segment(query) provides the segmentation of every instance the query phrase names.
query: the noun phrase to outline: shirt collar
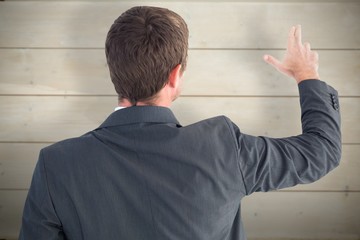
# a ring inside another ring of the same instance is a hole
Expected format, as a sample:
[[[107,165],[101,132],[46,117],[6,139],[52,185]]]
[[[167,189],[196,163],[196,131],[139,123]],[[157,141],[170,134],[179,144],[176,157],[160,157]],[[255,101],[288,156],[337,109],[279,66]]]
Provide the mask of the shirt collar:
[[[115,111],[120,110],[126,108],[124,107],[118,106],[113,110]]]

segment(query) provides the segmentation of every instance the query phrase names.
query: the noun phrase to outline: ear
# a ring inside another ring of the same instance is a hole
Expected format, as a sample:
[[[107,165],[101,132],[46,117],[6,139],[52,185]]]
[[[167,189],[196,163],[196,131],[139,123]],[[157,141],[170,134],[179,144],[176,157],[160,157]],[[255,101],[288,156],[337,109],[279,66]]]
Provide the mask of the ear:
[[[169,86],[173,88],[177,88],[179,86],[181,77],[182,77],[181,66],[181,64],[177,64],[170,73],[168,83]]]

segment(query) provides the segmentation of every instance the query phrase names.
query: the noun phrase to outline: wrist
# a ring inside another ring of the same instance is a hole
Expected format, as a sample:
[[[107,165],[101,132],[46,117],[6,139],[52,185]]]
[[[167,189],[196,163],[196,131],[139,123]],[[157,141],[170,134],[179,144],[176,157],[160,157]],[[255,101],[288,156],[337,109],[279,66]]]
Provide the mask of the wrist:
[[[319,74],[316,72],[312,72],[314,73],[306,73],[298,74],[294,76],[295,79],[298,84],[303,81],[306,80],[312,79],[313,80],[320,80]]]

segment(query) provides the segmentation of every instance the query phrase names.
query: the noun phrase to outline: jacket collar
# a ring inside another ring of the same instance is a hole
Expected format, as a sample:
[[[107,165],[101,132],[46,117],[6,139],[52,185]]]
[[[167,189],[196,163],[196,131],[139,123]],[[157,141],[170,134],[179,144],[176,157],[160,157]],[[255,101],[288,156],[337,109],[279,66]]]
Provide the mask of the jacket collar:
[[[170,109],[165,107],[151,106],[133,106],[135,107],[130,107],[113,112],[100,126],[98,129],[101,128],[116,126],[137,123],[172,123],[181,126]]]

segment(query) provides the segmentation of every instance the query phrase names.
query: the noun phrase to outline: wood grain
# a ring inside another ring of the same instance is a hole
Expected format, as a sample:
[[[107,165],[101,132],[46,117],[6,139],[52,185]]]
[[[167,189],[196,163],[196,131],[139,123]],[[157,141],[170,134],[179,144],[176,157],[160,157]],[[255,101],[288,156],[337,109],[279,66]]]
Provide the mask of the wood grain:
[[[0,94],[53,95],[112,95],[116,94],[110,79],[103,49],[0,49]],[[228,95],[251,96],[297,96],[298,92],[295,81],[279,73],[261,59],[264,54],[270,54],[279,58],[284,54],[284,50],[190,50],[188,66],[184,78],[183,95],[219,96]],[[320,74],[321,78],[336,88],[341,96],[360,96],[360,82],[357,78],[360,74],[360,51],[340,51],[320,50]]]
[[[277,239],[287,238],[294,239],[359,239],[360,235],[360,193],[295,193],[287,193],[273,192],[271,193],[256,193],[243,200],[242,214],[249,237]]]
[[[252,0],[252,2],[280,2],[289,3],[293,2],[297,3],[304,2],[313,2],[313,0],[275,0],[277,1],[271,0]],[[322,2],[326,3],[331,2],[338,2],[338,0],[316,0],[316,2]],[[249,0],[228,0],[225,2],[249,2]],[[197,2],[219,2],[219,0],[197,0]],[[342,2],[357,2],[360,0],[342,0]],[[159,0],[155,2],[172,2],[174,1],[172,0]],[[95,2],[99,0],[97,0],[78,0],[76,1]],[[154,2],[153,0],[142,0],[141,2],[143,3],[150,2]],[[134,0],[122,0],[122,2],[134,2]],[[193,0],[183,0],[180,2],[193,2]],[[25,1],[23,0],[5,0],[8,1],[12,1],[10,2],[19,1]],[[75,0],[60,0],[63,2],[70,1],[70,2]],[[118,0],[116,0],[107,0],[107,2],[114,2]],[[36,0],[39,1],[49,1],[47,0]]]
[[[29,96],[14,97],[0,96],[0,114],[2,118],[0,128],[0,141],[52,142],[66,138],[78,136],[99,126],[113,110],[117,102],[116,97],[79,97]],[[278,137],[297,135],[301,132],[299,99],[295,98],[255,97],[183,97],[174,102],[172,109],[180,122],[185,125],[218,115],[226,115],[236,123],[244,133],[255,135]],[[341,101],[343,143],[360,143],[360,127],[358,123],[360,119],[360,98],[342,98]]]
[[[87,2],[38,2],[34,1],[20,2],[6,2],[0,2],[0,47],[23,48],[103,48],[107,32],[113,22],[122,12],[135,5],[154,5],[169,8],[180,14],[187,21],[190,31],[190,48],[285,48],[288,30],[293,25],[301,23],[303,27],[303,37],[305,41],[310,41],[313,48],[332,49],[360,49],[360,25],[358,24],[360,16],[360,4],[356,2],[349,2],[345,3],[335,2],[326,3],[322,2],[295,3],[275,2],[230,2],[189,2],[185,4],[181,2]]]

